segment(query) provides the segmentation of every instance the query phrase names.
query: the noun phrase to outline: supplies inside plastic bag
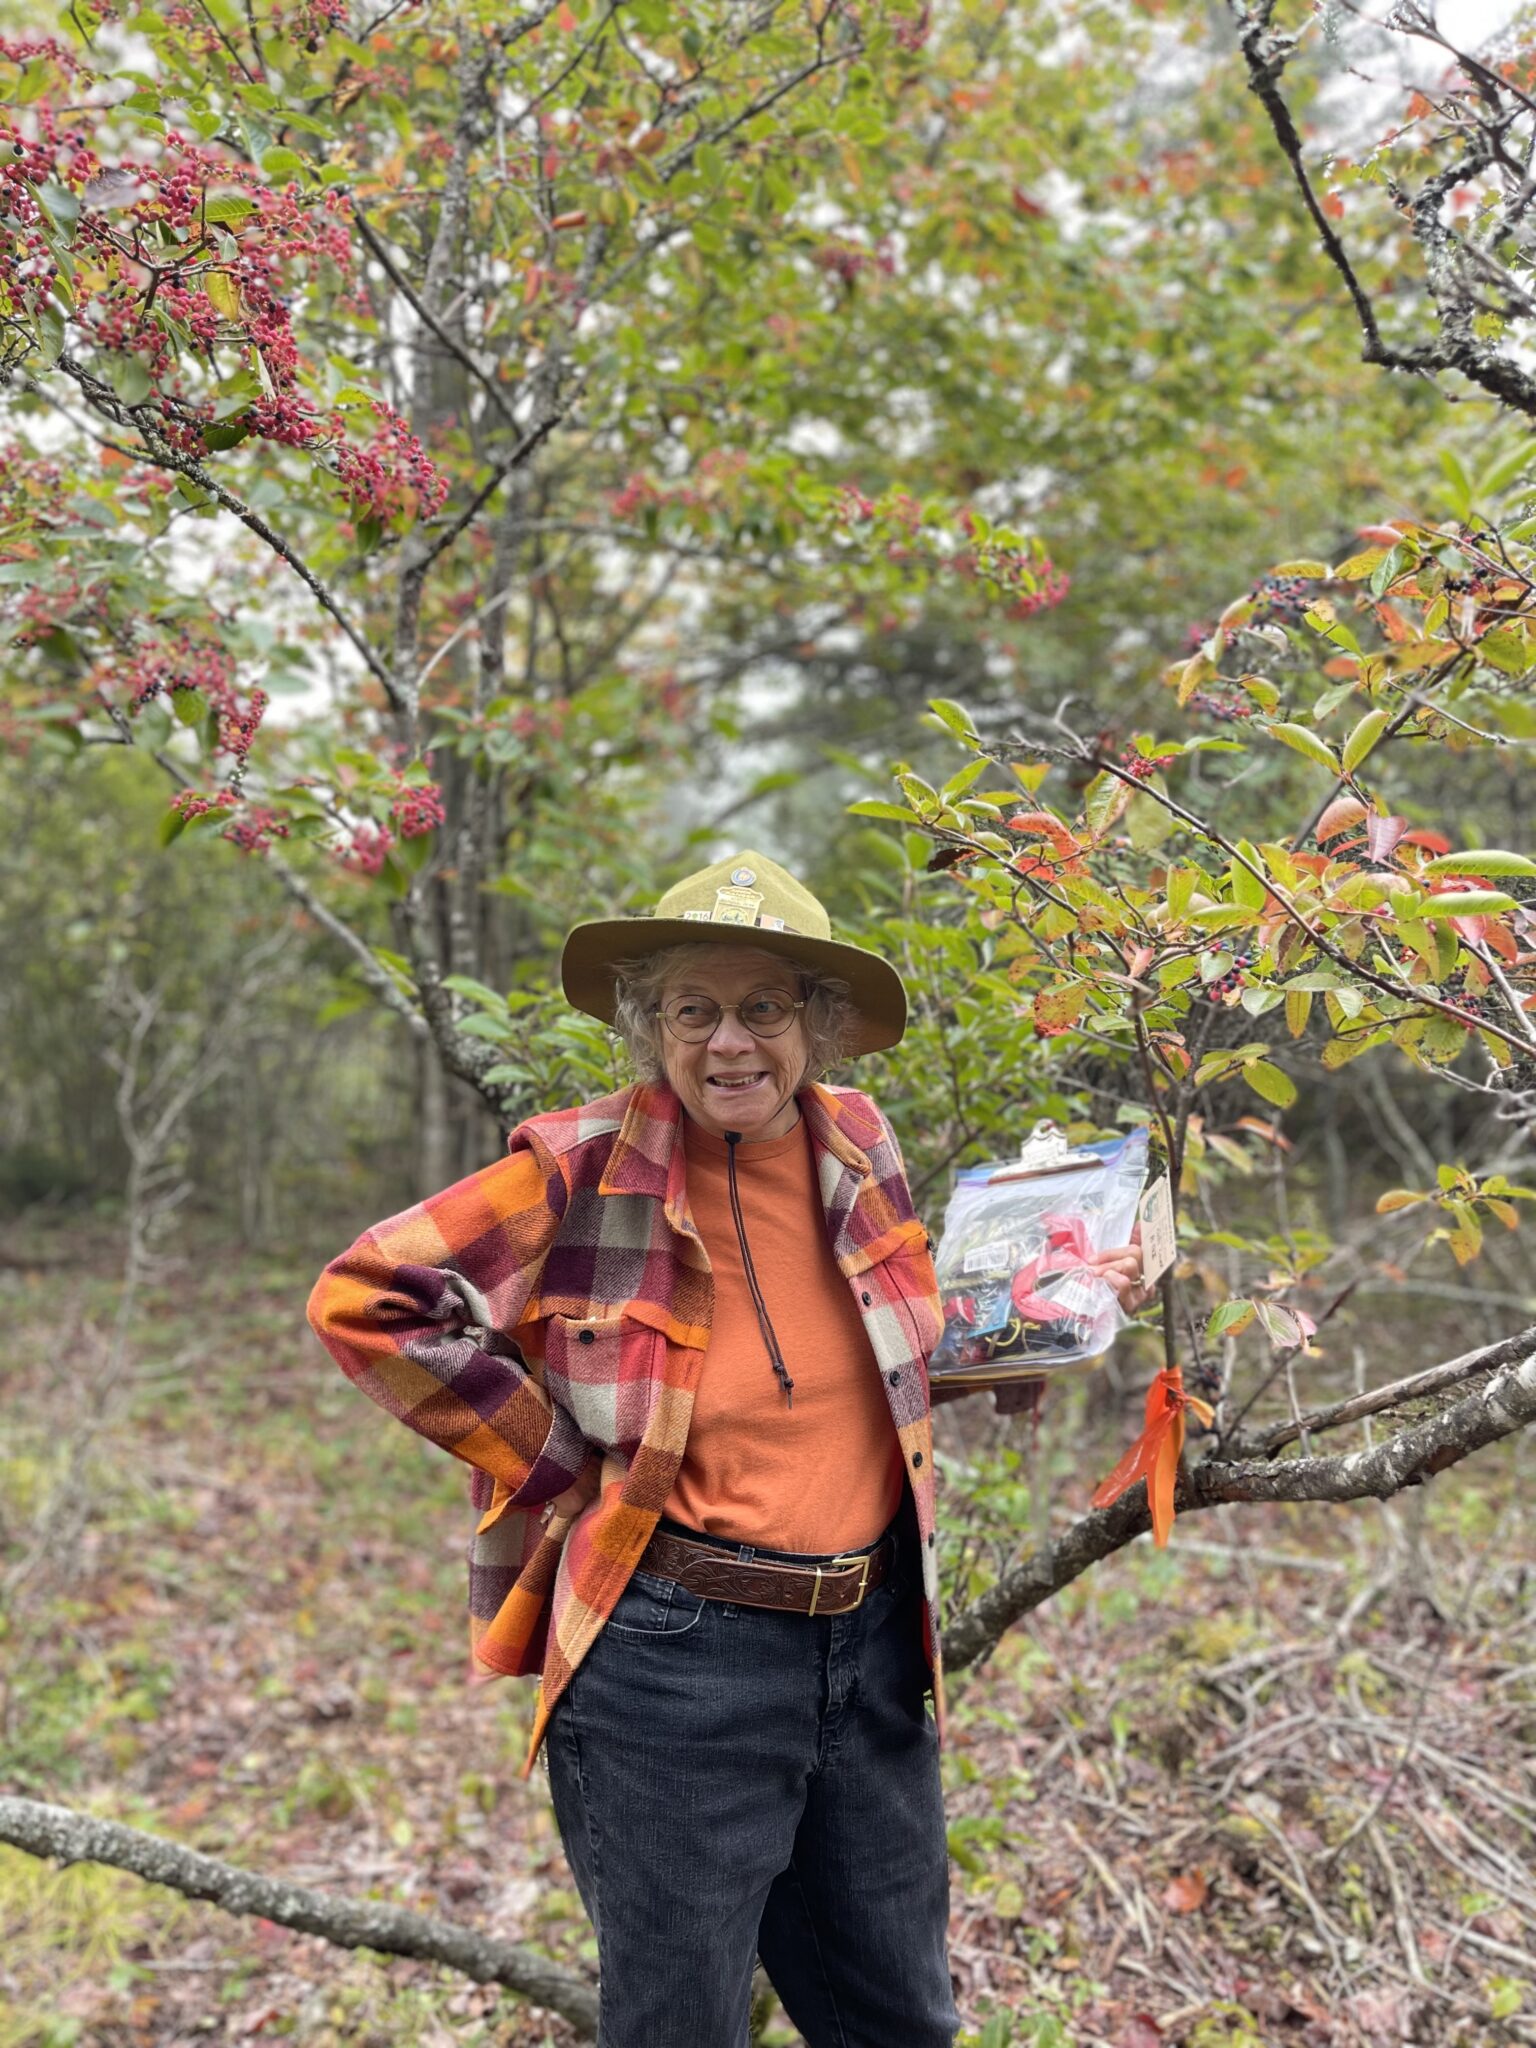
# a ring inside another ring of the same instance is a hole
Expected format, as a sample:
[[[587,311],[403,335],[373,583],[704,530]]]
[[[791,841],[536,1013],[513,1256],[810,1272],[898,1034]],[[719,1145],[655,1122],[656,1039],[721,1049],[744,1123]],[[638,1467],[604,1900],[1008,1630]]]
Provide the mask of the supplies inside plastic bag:
[[[929,1363],[931,1377],[969,1384],[1000,1384],[1043,1377],[1099,1358],[1126,1322],[1111,1286],[1086,1268],[1090,1255],[1129,1241],[1148,1167],[1148,1134],[1141,1127],[1118,1139],[1070,1148],[1052,1125],[1042,1123],[1014,1161],[996,1161],[961,1170],[948,1206],[935,1262],[946,1327]]]

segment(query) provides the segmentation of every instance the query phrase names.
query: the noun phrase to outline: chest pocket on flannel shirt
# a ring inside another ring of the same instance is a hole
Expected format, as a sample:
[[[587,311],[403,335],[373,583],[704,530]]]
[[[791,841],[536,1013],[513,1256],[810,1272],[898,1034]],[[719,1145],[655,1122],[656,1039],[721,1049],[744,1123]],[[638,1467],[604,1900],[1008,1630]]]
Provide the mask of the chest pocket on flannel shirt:
[[[546,1323],[544,1361],[546,1387],[550,1397],[570,1414],[590,1443],[633,1455],[643,1434],[663,1360],[663,1334],[620,1312],[585,1318],[553,1314]]]
[[[914,1330],[917,1347],[925,1360],[936,1347],[943,1330],[943,1320],[935,1271],[925,1236],[916,1236],[883,1260],[879,1269],[898,1296]]]

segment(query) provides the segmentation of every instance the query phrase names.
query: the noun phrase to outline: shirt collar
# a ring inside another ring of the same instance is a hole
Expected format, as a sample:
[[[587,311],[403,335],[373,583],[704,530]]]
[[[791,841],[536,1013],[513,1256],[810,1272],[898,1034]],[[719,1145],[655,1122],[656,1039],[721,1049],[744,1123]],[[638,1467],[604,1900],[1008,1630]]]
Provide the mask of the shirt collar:
[[[670,1219],[680,1228],[686,1211],[684,1181],[683,1109],[679,1098],[668,1081],[635,1084],[599,1188],[599,1194],[640,1194],[664,1201]],[[863,1179],[873,1171],[865,1148],[878,1140],[882,1129],[873,1107],[860,1097],[843,1097],[814,1082],[798,1092],[797,1099],[813,1140]]]

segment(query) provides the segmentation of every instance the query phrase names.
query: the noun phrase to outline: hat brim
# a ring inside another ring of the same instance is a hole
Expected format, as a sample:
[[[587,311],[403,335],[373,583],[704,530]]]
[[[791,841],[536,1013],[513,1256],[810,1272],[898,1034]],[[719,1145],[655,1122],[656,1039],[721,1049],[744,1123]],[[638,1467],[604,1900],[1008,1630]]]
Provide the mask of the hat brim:
[[[705,943],[731,945],[793,959],[847,982],[858,1020],[847,1050],[853,1055],[884,1050],[900,1042],[905,1029],[907,1013],[905,987],[895,969],[878,954],[839,941],[823,940],[797,933],[694,919],[644,917],[590,922],[575,926],[566,940],[561,959],[562,986],[571,1005],[610,1024],[616,1015],[615,962],[641,958],[671,945]]]

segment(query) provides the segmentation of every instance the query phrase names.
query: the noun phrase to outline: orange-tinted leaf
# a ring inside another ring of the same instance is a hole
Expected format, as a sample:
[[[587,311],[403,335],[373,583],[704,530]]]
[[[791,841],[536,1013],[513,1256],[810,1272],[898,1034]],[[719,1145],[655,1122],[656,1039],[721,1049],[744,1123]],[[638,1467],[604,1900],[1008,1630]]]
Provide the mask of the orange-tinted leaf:
[[[1315,833],[1319,843],[1325,843],[1343,831],[1361,822],[1367,815],[1365,806],[1358,798],[1342,796],[1327,806],[1318,822]]]
[[[1174,1876],[1165,1888],[1161,1901],[1171,1912],[1182,1915],[1196,1912],[1205,1904],[1208,1893],[1207,1881],[1202,1871],[1197,1869]]]

